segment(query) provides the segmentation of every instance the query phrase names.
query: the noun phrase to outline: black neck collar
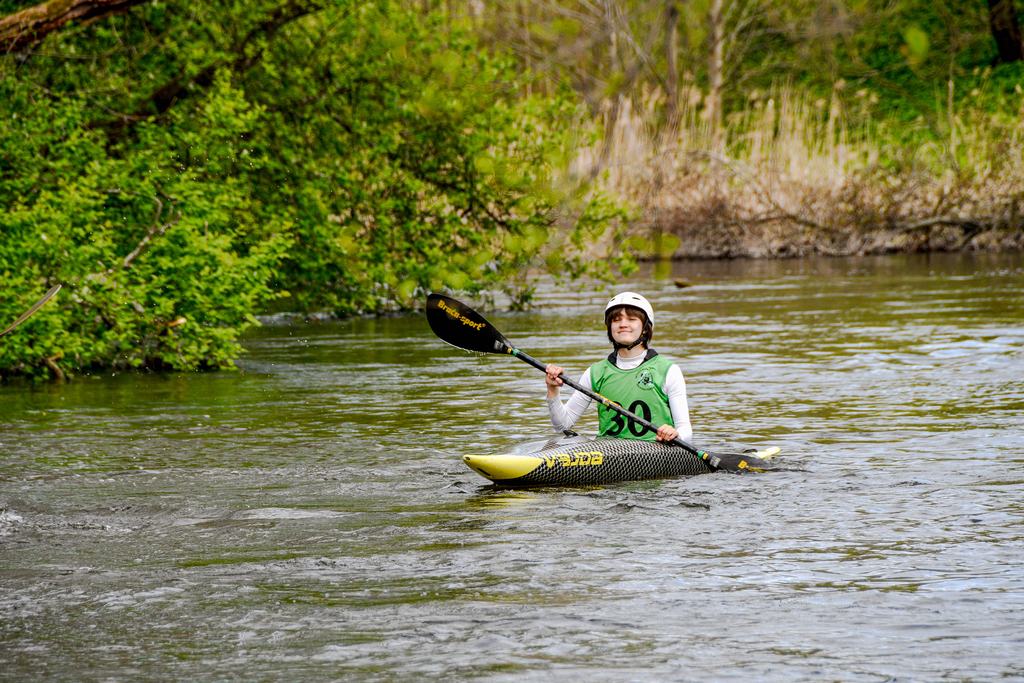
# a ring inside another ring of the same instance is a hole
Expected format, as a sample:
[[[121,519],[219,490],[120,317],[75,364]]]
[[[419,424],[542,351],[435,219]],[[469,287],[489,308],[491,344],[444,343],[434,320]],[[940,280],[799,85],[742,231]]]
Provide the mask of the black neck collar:
[[[646,362],[659,355],[653,348],[648,348],[641,364]],[[609,355],[607,359],[613,366],[618,367],[617,361],[618,357],[618,353],[616,349]]]

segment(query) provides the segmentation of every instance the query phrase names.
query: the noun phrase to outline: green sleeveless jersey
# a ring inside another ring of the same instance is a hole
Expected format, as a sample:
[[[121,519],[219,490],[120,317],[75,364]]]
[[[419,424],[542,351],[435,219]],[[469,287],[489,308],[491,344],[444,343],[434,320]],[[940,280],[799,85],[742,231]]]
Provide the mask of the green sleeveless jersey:
[[[631,370],[622,370],[606,359],[590,367],[590,377],[593,390],[656,425],[673,424],[668,398],[663,389],[667,373],[673,363],[649,349],[647,358],[637,367]],[[656,441],[656,433],[632,421],[628,420],[604,405],[598,404],[599,435],[628,439]]]

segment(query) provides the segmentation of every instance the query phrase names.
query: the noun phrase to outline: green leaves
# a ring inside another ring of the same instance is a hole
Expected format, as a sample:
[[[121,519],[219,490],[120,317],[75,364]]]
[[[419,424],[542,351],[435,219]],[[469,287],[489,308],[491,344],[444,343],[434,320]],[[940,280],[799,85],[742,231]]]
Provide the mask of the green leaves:
[[[247,3],[163,3],[139,5],[129,13],[49,36],[44,47],[53,58],[0,56],[0,139],[0,274],[0,322],[57,281],[66,284],[60,298],[0,344],[0,377],[71,375],[106,368],[194,369],[228,367],[241,352],[239,337],[274,299],[289,294],[292,307],[346,314],[414,308],[427,290],[505,288],[525,303],[531,290],[525,278],[551,250],[566,256],[550,266],[574,275],[608,268],[584,257],[617,218],[594,212],[568,190],[557,190],[551,179],[565,159],[576,110],[567,95],[531,96],[530,78],[509,58],[483,49],[468,33],[394,1],[329,3],[258,0]]]
[[[21,124],[3,136],[4,162],[0,183],[0,203],[11,208],[0,216],[0,270],[6,274],[1,283],[0,316],[5,316],[38,288],[58,281],[65,286],[58,300],[0,343],[0,377],[23,375],[41,378],[71,376],[104,368],[192,369],[229,366],[241,351],[238,335],[255,322],[251,315],[276,295],[268,286],[290,236],[273,231],[285,225],[281,220],[262,222],[245,173],[243,136],[260,114],[221,78],[206,98],[198,98],[193,116],[179,110],[163,124],[141,123],[130,141],[105,145],[102,133],[88,126],[92,108],[75,93],[40,93],[30,80],[4,79],[0,86],[0,114]]]
[[[916,65],[925,61],[928,55],[930,43],[927,33],[917,25],[913,24],[906,27],[903,31],[903,36],[905,43],[901,50],[910,65]]]

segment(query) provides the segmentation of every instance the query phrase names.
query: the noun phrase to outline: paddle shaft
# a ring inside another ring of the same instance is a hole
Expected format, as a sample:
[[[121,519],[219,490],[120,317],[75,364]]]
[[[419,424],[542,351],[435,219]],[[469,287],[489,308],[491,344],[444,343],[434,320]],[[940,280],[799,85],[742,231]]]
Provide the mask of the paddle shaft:
[[[456,347],[469,351],[513,356],[546,373],[546,365],[513,346],[493,325],[477,312],[457,300],[441,294],[433,293],[427,297],[426,316],[431,328],[439,338]],[[766,461],[752,455],[733,453],[714,453],[702,450],[677,437],[670,442],[703,461],[712,470],[722,469],[735,472],[755,470],[762,471],[768,468]],[[655,432],[658,426],[626,409],[614,401],[580,385],[561,373],[559,377],[564,383],[631,421]]]
[[[58,284],[50,289],[44,296],[29,309],[15,320],[12,324],[0,332],[0,338],[11,332],[30,317],[61,289],[62,285]]]
[[[658,426],[596,392],[586,388],[562,373],[558,376],[565,384],[627,418],[657,433]],[[718,468],[718,458],[707,452],[698,449],[681,438],[677,437],[670,442],[703,460],[714,469]],[[546,365],[522,351],[513,347],[507,347],[508,353],[521,360],[546,373]]]

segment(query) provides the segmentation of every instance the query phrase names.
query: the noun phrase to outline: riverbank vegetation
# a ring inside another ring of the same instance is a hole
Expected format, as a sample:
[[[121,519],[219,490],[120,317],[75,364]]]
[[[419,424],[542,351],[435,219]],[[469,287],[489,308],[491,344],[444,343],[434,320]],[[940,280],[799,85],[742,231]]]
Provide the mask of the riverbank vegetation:
[[[409,10],[394,2],[102,2],[70,3],[106,15],[63,25],[64,13],[42,20],[38,14],[69,3],[52,3],[9,14],[0,27],[8,51],[0,63],[0,199],[2,218],[0,319],[12,320],[53,283],[65,284],[60,296],[0,344],[0,373],[60,377],[102,368],[198,369],[229,366],[240,351],[239,336],[261,311],[286,296],[291,310],[353,314],[416,307],[425,291],[505,289],[524,304],[531,291],[524,274],[544,246],[552,270],[599,275],[616,264],[586,259],[585,245],[619,229],[622,212],[614,204],[558,179],[586,124],[567,88],[530,96],[531,78],[507,56],[480,48],[472,34],[444,24],[443,14]],[[8,13],[21,3],[3,3]]]
[[[479,292],[504,288],[518,306],[530,302],[530,273],[542,268],[561,277],[610,276],[630,267],[634,257],[835,254],[945,248],[1021,248],[1024,187],[1024,79],[1018,11],[1011,0],[861,3],[814,0],[635,0],[444,2],[437,0],[261,0],[197,3],[162,0],[0,0],[0,326],[14,319],[54,283],[65,285],[58,297],[0,342],[0,376],[62,377],[103,369],[192,369],[229,367],[241,351],[239,335],[269,308],[347,315],[416,308],[427,290]]]
[[[634,241],[650,256],[751,256],[876,253],[890,251],[977,248],[1020,248],[1024,242],[1024,84],[1019,8],[1013,0],[899,0],[895,2],[763,2],[759,0],[651,0],[575,2],[513,1],[486,3],[461,15],[495,43],[510,48],[528,66],[556,81],[569,80],[603,126],[603,138],[577,158],[580,169],[602,178],[603,186],[640,209],[633,231]]]

